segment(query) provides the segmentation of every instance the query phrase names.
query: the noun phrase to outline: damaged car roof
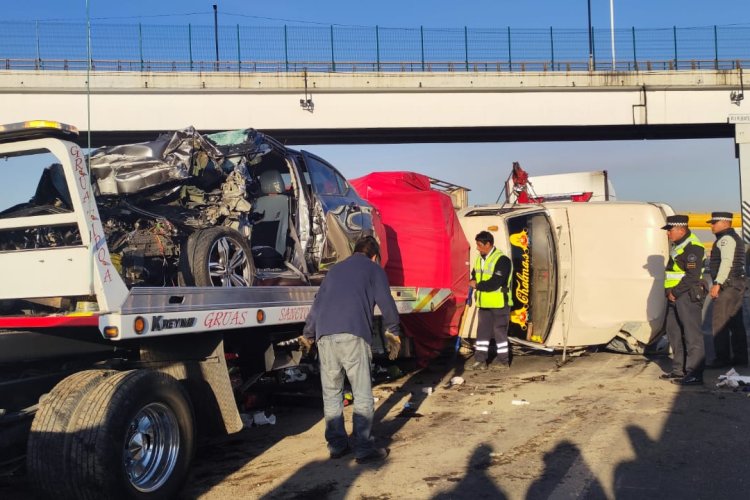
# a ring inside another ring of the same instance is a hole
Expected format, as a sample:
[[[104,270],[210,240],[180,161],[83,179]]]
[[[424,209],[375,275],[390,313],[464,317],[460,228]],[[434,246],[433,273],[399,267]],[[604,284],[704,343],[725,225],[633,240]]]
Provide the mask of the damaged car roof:
[[[193,175],[193,165],[197,164],[203,167],[211,164],[227,173],[234,168],[234,164],[227,164],[228,158],[243,156],[250,165],[258,162],[259,158],[276,148],[284,148],[281,144],[255,129],[249,128],[202,135],[192,126],[170,133],[161,134],[155,140],[136,144],[119,145],[100,148],[90,154],[91,173],[96,180],[101,195],[113,195],[134,194],[173,181],[186,179]]]

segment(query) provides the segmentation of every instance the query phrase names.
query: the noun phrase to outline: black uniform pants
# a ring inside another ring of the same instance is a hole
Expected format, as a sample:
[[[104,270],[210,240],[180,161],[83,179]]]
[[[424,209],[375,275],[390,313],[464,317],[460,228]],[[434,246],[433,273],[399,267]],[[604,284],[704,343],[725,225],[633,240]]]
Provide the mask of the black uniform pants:
[[[746,364],[748,360],[746,331],[744,326],[742,304],[745,288],[744,279],[733,280],[731,285],[726,285],[720,292],[713,304],[712,329],[715,354],[715,362],[720,363]]]
[[[668,339],[673,351],[673,357],[672,372],[680,375],[685,374],[701,377],[703,372],[705,361],[705,351],[701,323],[702,301],[692,301],[688,293],[683,293],[673,302],[669,302],[668,306],[666,326]]]
[[[490,309],[478,308],[478,314],[477,337],[475,344],[475,360],[479,362],[487,362],[489,354],[490,342],[494,337],[496,345],[496,351],[497,355],[494,361],[505,364],[509,364],[509,349],[508,338],[509,312],[510,308],[507,306],[503,308],[494,308]]]

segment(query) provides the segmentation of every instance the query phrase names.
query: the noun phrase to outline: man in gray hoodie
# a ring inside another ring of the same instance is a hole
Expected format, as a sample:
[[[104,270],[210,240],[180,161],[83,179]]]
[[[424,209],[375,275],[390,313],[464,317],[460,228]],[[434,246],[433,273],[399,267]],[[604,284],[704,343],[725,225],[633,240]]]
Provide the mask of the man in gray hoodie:
[[[374,410],[371,380],[371,352],[374,306],[379,306],[382,316],[389,355],[394,360],[400,348],[398,311],[391,295],[386,273],[377,262],[379,255],[379,243],[371,236],[366,236],[356,242],[353,255],[333,266],[324,279],[308,315],[300,343],[309,350],[313,342],[317,342],[319,356],[326,428],[325,434],[331,458],[339,458],[351,452],[344,424],[343,409],[344,376],[350,380],[354,400],[353,430],[355,458],[358,463],[383,461],[390,450],[375,447],[371,432]]]

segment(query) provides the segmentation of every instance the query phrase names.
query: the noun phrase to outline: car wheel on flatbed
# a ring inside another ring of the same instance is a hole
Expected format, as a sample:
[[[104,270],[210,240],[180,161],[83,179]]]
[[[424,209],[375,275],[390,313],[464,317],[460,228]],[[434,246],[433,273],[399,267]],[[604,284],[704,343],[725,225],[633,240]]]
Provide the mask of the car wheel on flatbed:
[[[224,287],[252,286],[255,275],[255,268],[249,242],[237,231],[228,227],[221,226],[197,231],[190,236],[184,246],[187,256],[182,259],[180,284],[186,285]]]
[[[45,432],[36,436],[34,446],[41,449],[38,454],[47,464],[57,464],[57,471],[36,470],[31,477],[38,477],[47,472],[56,473],[41,490],[43,496],[62,498],[98,499],[106,498],[155,499],[174,498],[180,490],[187,475],[194,448],[195,437],[193,412],[186,392],[176,379],[163,373],[147,370],[136,370],[109,374],[91,385],[72,411],[66,430],[61,433],[63,445],[55,448],[55,456],[48,456],[42,448],[49,437]]]

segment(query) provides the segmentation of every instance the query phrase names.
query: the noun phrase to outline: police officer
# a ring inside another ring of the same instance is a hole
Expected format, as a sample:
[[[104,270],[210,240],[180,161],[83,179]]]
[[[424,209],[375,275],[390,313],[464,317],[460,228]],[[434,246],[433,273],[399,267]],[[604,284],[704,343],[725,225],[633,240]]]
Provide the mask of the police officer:
[[[494,236],[487,231],[482,231],[475,236],[476,247],[479,254],[472,269],[470,285],[475,291],[474,295],[478,312],[477,339],[475,345],[475,362],[468,368],[474,370],[482,370],[487,369],[490,341],[494,337],[496,345],[496,357],[489,367],[500,371],[509,369],[509,358],[508,331],[510,306],[512,302],[509,289],[511,273],[511,260],[494,246]]]
[[[708,221],[717,240],[711,250],[709,266],[713,284],[710,291],[713,302],[712,328],[715,358],[708,366],[712,368],[723,368],[731,366],[748,366],[747,341],[742,312],[742,304],[745,287],[745,258],[744,243],[731,226],[733,214],[729,212],[712,212],[712,218]],[[730,355],[730,338],[732,355]]]
[[[670,242],[670,258],[667,265],[664,286],[668,301],[667,320],[666,326],[668,339],[673,351],[672,372],[660,375],[660,379],[669,380],[678,385],[702,385],[705,353],[701,324],[701,311],[706,294],[702,278],[705,248],[695,235],[688,229],[688,217],[684,215],[667,216],[667,223],[662,229],[667,230],[667,236]]]

